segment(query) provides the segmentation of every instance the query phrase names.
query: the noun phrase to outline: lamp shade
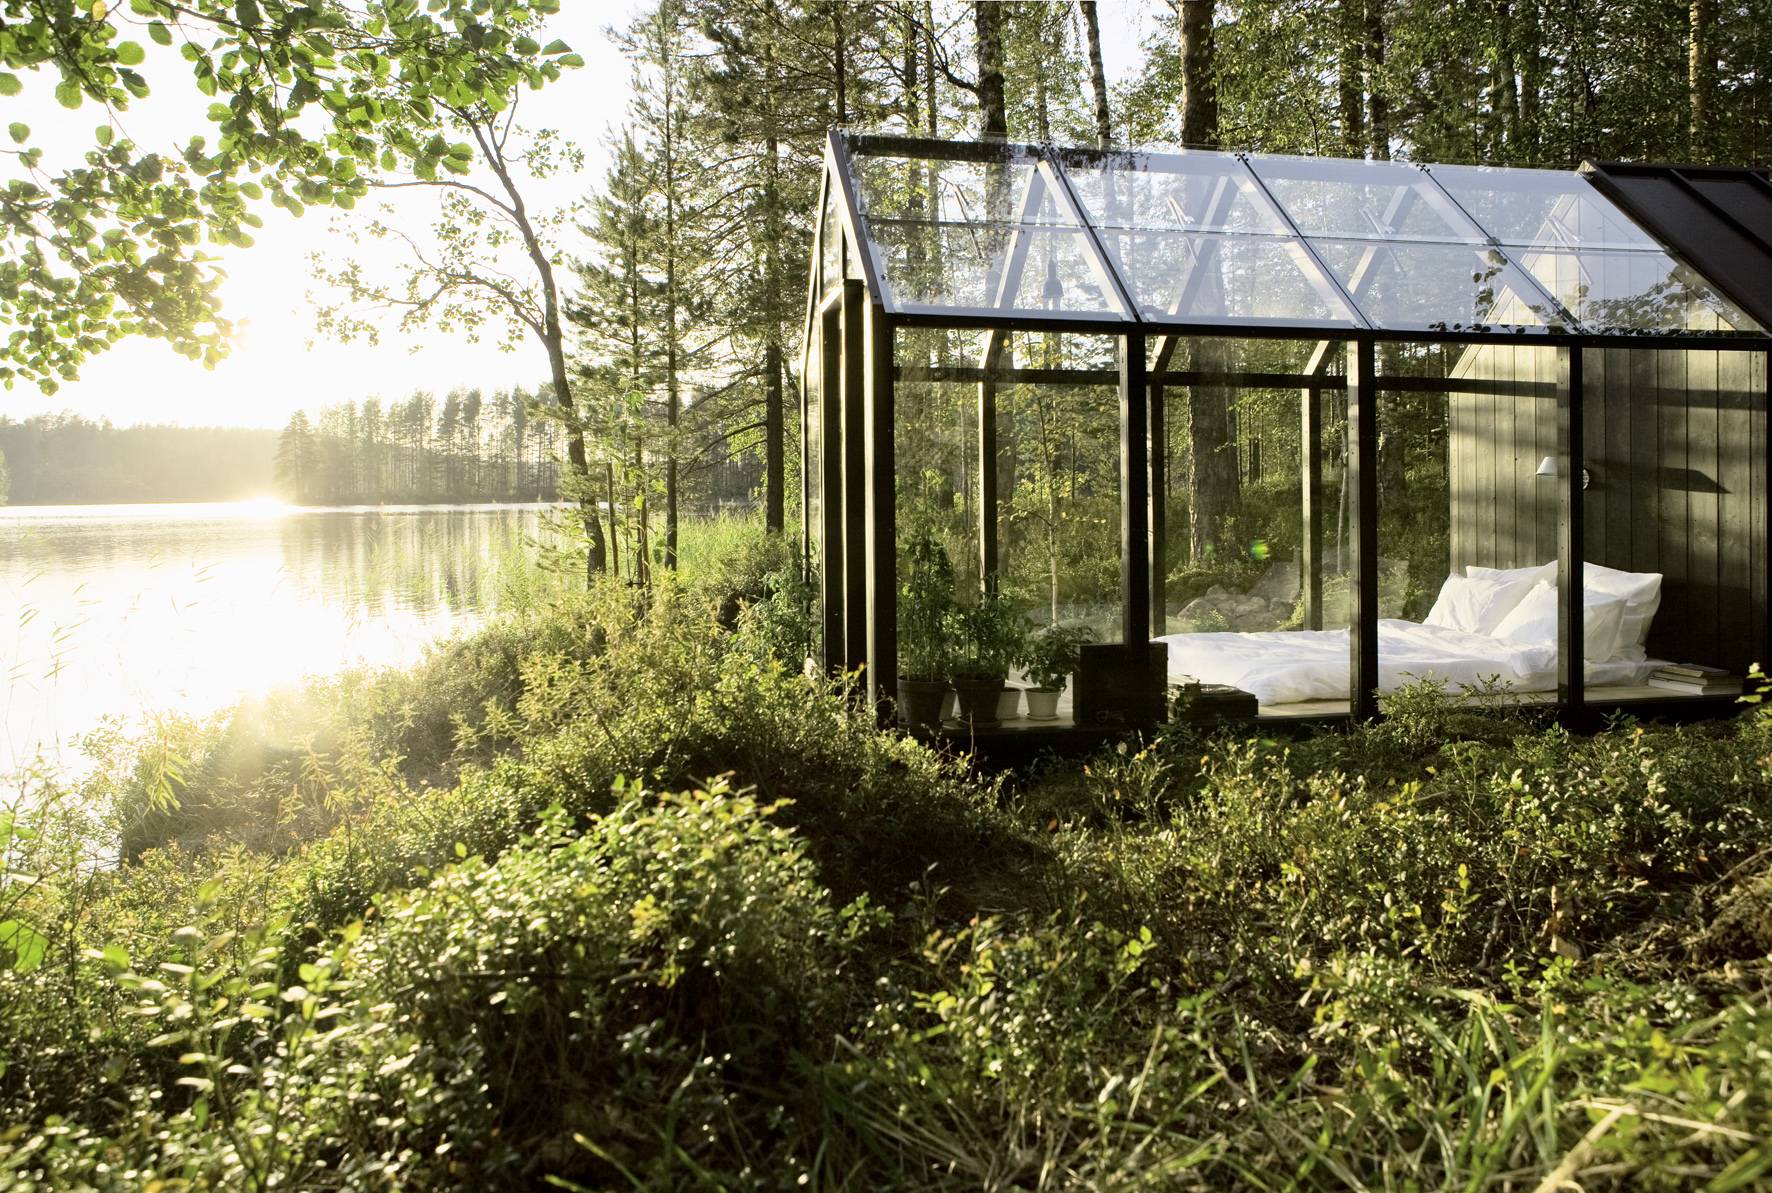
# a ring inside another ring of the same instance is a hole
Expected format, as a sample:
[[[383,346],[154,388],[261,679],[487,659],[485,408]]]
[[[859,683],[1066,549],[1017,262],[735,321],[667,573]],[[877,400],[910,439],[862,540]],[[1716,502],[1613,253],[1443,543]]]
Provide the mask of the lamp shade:
[[[1556,457],[1547,455],[1541,459],[1535,473],[1538,476],[1555,476],[1560,474]]]

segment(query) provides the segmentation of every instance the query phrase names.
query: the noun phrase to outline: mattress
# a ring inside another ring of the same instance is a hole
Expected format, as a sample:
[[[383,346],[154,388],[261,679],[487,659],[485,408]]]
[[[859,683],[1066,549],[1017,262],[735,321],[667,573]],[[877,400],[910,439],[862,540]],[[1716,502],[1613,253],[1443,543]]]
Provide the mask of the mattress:
[[[1167,645],[1170,680],[1191,676],[1203,682],[1225,684],[1253,693],[1262,705],[1349,698],[1349,631],[1341,630],[1174,634],[1154,639]],[[1450,690],[1499,683],[1521,693],[1556,689],[1557,650],[1553,644],[1524,646],[1481,635],[1403,620],[1383,619],[1378,622],[1379,690],[1385,694],[1417,682],[1428,681]],[[1647,659],[1641,661],[1615,660],[1587,664],[1585,677],[1590,685],[1643,683],[1662,661]]]

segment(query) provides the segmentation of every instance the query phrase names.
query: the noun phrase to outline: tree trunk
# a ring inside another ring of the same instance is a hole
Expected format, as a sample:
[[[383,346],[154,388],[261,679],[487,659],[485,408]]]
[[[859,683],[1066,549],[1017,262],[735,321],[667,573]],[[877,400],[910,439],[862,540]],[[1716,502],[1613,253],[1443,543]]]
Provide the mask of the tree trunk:
[[[1367,118],[1371,155],[1378,160],[1389,160],[1391,156],[1390,139],[1389,106],[1384,71],[1386,53],[1384,18],[1384,0],[1365,0],[1365,40],[1364,61],[1368,109]]]
[[[1366,148],[1364,108],[1364,18],[1365,0],[1341,0],[1338,10],[1337,96],[1345,151],[1351,155],[1363,156]]]
[[[980,113],[980,135],[984,140],[1007,140],[1006,94],[1003,62],[1002,7],[986,0],[975,0],[974,9],[978,79],[977,90]]]
[[[1219,109],[1216,85],[1215,46],[1213,27],[1215,0],[1181,0],[1180,27],[1182,70],[1181,138],[1185,147],[1216,148],[1218,144]]]
[[[1714,0],[1690,0],[1689,15],[1688,91],[1689,95],[1688,155],[1698,161],[1708,156],[1712,102],[1716,65],[1712,38],[1714,19]]]
[[[604,462],[605,474],[605,486],[609,527],[609,571],[612,576],[619,576],[619,530],[617,520],[617,507],[614,470],[612,460],[605,458]]]
[[[1188,434],[1192,462],[1189,510],[1190,555],[1196,567],[1221,555],[1226,546],[1226,523],[1240,508],[1240,476],[1230,388],[1194,385],[1188,388]],[[1227,372],[1229,362],[1223,341],[1209,339],[1192,342],[1193,369],[1203,372]]]
[[[1113,142],[1108,93],[1100,41],[1097,5],[1096,0],[1082,0],[1080,6],[1086,39],[1094,112],[1095,128],[1098,148],[1105,149]]]
[[[765,346],[766,391],[765,396],[765,507],[766,530],[771,533],[781,533],[785,525],[785,479],[783,354],[780,344],[772,341]]]
[[[847,99],[848,50],[846,33],[843,21],[844,2],[833,2],[829,6],[833,40],[833,98],[836,123],[838,127],[846,126],[849,118]]]
[[[1499,0],[1493,29],[1494,61],[1490,98],[1492,132],[1490,149],[1486,160],[1494,163],[1517,162],[1520,117],[1516,59],[1514,47],[1516,35],[1510,3],[1506,0]]]
[[[1541,125],[1543,82],[1544,77],[1541,50],[1540,18],[1537,0],[1525,0],[1514,8],[1514,15],[1516,20],[1515,53],[1520,75],[1519,126],[1516,133],[1513,159],[1515,163],[1530,166],[1541,166]]]
[[[781,533],[785,525],[785,423],[783,361],[781,247],[785,234],[781,217],[779,145],[773,130],[765,140],[765,163],[764,196],[766,235],[764,268],[768,306],[765,351],[764,433],[765,477],[765,522],[768,533]]]
[[[924,111],[927,135],[933,138],[939,136],[939,119],[938,86],[934,37],[934,20],[932,0],[926,0],[923,5],[924,49],[924,71],[925,98]],[[931,193],[933,195],[934,159],[931,159]]]

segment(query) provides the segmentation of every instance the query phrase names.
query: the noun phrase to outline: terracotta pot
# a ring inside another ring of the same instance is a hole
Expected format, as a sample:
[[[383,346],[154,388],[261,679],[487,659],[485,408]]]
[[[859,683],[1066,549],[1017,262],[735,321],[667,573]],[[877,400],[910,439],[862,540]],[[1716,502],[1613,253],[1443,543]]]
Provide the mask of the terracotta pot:
[[[1021,689],[1016,687],[1005,687],[998,698],[997,711],[996,715],[999,721],[1014,720],[1020,718],[1021,700]]]
[[[1048,721],[1057,719],[1057,705],[1063,689],[1043,689],[1033,688],[1026,691],[1027,709],[1027,719],[1037,721]]]
[[[939,725],[942,717],[944,701],[949,689],[946,681],[906,679],[902,678],[898,680],[898,712],[902,723],[913,728],[932,728]]]
[[[978,680],[954,680],[953,686],[958,696],[958,712],[957,719],[961,725],[975,728],[990,728],[1001,724],[996,715],[999,697],[1005,687],[1002,679]]]

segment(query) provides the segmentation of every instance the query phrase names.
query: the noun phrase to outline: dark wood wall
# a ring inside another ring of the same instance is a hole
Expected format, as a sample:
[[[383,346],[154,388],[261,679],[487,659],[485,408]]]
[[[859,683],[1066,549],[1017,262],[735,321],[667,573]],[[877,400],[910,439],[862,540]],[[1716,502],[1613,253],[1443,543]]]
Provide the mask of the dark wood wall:
[[[1500,568],[1530,567],[1557,558],[1557,497],[1555,480],[1534,475],[1542,457],[1557,455],[1556,357],[1553,349],[1528,345],[1495,345],[1472,349],[1461,362],[1458,378],[1472,382],[1472,390],[1452,393],[1448,398],[1451,566],[1456,570],[1472,564]]]
[[[1619,569],[1663,573],[1663,598],[1647,645],[1652,656],[1742,669],[1767,655],[1767,359],[1765,353],[1721,350],[1667,350],[1621,347],[1588,350],[1584,360],[1584,458],[1592,477],[1584,502],[1587,559]],[[1451,395],[1449,443],[1452,511],[1452,564],[1518,568],[1556,558],[1556,482],[1535,475],[1539,459],[1556,454],[1555,351],[1523,344],[1474,349],[1461,364],[1458,377],[1472,379],[1472,390]]]

